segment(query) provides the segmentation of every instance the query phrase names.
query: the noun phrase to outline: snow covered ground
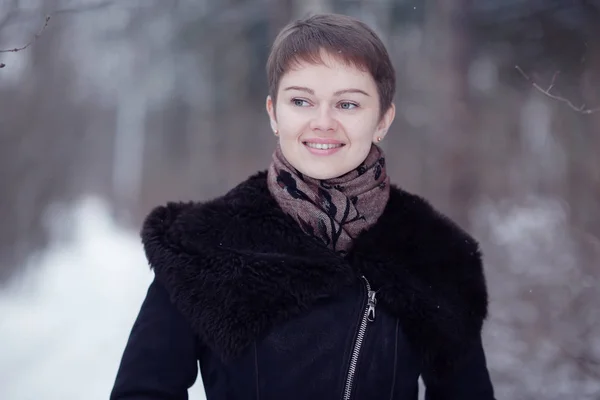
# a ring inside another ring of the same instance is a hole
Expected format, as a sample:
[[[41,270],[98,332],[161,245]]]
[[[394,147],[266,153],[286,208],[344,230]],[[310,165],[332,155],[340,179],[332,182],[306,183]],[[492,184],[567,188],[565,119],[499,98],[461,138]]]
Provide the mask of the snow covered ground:
[[[0,400],[107,400],[131,326],[143,299],[152,276],[144,257],[137,233],[124,230],[115,224],[102,202],[94,199],[86,199],[73,209],[73,213],[64,213],[56,210],[49,222],[57,238],[48,250],[29,259],[22,275],[7,290],[0,290]],[[205,399],[200,377],[189,395],[191,400]],[[58,218],[64,222],[58,225]]]

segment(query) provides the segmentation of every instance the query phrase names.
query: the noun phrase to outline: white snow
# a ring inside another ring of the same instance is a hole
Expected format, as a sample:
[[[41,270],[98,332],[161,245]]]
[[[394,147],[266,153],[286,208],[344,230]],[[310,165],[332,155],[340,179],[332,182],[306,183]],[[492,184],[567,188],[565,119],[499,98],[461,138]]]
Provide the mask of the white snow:
[[[0,290],[0,399],[5,400],[101,400],[108,399],[124,346],[152,276],[145,259],[137,233],[125,230],[114,222],[104,204],[96,199],[85,199],[73,207],[71,213],[55,211],[49,222],[56,236],[55,242],[43,253],[31,256],[24,268],[25,273],[17,279],[6,289]],[[205,399],[200,377],[190,392],[190,400]]]

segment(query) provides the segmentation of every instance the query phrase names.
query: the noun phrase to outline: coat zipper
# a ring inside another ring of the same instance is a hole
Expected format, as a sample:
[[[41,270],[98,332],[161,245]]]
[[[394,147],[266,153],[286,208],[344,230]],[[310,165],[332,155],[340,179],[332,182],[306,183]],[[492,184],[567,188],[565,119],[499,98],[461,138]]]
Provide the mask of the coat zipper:
[[[348,400],[351,398],[352,388],[355,376],[358,360],[360,353],[367,328],[369,322],[373,322],[375,319],[375,309],[377,301],[376,296],[376,292],[372,290],[370,284],[365,276],[361,276],[365,283],[367,291],[367,303],[364,310],[357,336],[355,341],[348,372],[343,396],[343,400]]]

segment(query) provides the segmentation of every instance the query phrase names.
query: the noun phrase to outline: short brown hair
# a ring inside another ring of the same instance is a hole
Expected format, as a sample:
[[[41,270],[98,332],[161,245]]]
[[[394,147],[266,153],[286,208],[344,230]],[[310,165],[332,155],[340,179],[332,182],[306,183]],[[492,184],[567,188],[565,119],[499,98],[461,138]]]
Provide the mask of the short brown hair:
[[[303,61],[313,63],[322,63],[321,52],[323,50],[348,64],[369,72],[375,81],[377,86],[380,103],[380,112],[382,116],[391,106],[395,92],[395,71],[386,48],[375,32],[368,26],[359,20],[348,16],[336,14],[318,14],[292,22],[282,29],[274,41],[266,66],[269,90],[269,95],[275,100],[281,78],[291,65]]]

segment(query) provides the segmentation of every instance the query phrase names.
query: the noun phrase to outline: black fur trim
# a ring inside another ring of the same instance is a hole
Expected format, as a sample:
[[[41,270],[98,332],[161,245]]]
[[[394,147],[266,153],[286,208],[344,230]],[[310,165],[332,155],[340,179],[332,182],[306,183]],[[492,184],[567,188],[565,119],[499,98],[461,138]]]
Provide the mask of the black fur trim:
[[[224,359],[236,356],[269,327],[307,309],[319,298],[334,295],[337,291],[357,278],[358,272],[365,274],[379,293],[379,302],[400,319],[407,335],[426,366],[441,373],[449,367],[472,340],[480,334],[483,322],[487,315],[487,293],[479,247],[475,240],[419,197],[393,186],[386,210],[376,225],[358,238],[346,258],[340,257],[317,240],[305,235],[293,220],[283,213],[267,189],[266,172],[259,172],[220,198],[204,203],[170,203],[153,210],[144,223],[142,237],[147,258],[157,277],[169,290],[173,300],[206,344]]]

